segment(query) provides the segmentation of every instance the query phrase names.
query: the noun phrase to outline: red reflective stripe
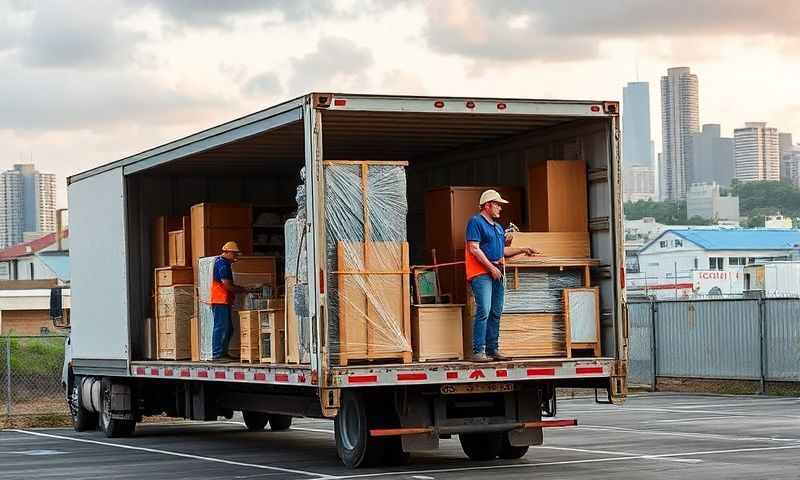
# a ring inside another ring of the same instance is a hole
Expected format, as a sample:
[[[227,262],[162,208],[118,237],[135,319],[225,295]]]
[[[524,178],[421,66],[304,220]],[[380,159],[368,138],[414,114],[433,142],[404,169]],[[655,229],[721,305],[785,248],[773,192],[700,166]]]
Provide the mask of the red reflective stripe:
[[[245,375],[244,372],[240,372],[236,371],[238,372],[234,372],[234,379],[237,380],[243,380],[245,379]]]
[[[289,375],[285,373],[280,373],[282,374],[276,374],[275,377],[276,382],[288,382],[289,380]]]
[[[460,378],[458,372],[451,371],[446,373],[446,377],[448,380],[452,380]]]
[[[428,378],[427,374],[423,372],[417,373],[397,373],[397,381],[416,381],[427,380]]]
[[[151,368],[150,373],[150,375],[157,376],[159,375],[159,371],[158,368]]]
[[[349,375],[348,378],[348,383],[375,383],[378,379],[377,375]]]
[[[334,106],[346,106],[346,99],[335,99],[334,102]]]
[[[577,367],[576,370],[576,374],[588,374],[603,373],[603,369],[602,366],[594,366],[590,367]]]
[[[191,374],[190,370],[186,369],[182,369],[180,372],[180,376],[183,377],[190,377],[191,375]]]
[[[266,374],[264,373],[255,373],[254,376],[254,380],[261,381],[265,381],[266,379]]]
[[[146,369],[143,367],[137,367],[136,370],[136,374],[139,375],[145,375],[146,373]]]
[[[222,371],[216,371],[214,375],[216,379],[225,379],[226,377],[226,372]]]
[[[555,368],[531,368],[527,370],[527,376],[555,376]]]
[[[164,376],[173,376],[173,370],[170,368],[165,368],[164,372]]]
[[[508,371],[506,370],[496,370],[495,375],[500,378],[504,378],[508,377]]]
[[[197,372],[197,376],[203,378],[208,378],[208,371],[201,370]]]

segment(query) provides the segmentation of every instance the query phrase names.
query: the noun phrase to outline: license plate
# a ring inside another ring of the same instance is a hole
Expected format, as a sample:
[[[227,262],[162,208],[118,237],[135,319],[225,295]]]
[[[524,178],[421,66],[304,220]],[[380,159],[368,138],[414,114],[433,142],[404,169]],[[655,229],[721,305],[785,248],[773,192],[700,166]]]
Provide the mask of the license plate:
[[[440,388],[441,393],[446,395],[461,394],[499,393],[510,392],[514,391],[514,384],[510,383],[478,383],[474,384],[465,384],[443,385]]]

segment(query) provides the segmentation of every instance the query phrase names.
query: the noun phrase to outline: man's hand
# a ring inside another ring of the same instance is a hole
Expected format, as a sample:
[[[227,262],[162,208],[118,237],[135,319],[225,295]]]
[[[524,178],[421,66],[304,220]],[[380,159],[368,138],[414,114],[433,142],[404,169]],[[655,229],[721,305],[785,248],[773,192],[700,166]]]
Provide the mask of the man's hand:
[[[541,255],[541,252],[539,252],[529,247],[523,247],[521,252],[528,256],[532,256]]]
[[[499,280],[502,278],[502,274],[501,270],[497,267],[493,265],[491,265],[489,272],[491,276],[494,280]]]

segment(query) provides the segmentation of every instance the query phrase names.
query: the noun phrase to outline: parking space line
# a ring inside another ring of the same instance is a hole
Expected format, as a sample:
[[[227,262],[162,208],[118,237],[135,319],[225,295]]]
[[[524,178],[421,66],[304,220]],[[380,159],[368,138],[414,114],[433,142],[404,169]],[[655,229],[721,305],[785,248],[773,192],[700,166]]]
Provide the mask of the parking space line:
[[[277,472],[297,474],[316,478],[317,479],[331,479],[335,477],[320,473],[280,467],[247,463],[217,458],[183,453],[130,445],[119,444],[88,439],[78,438],[17,429],[10,429],[5,431],[48,438],[78,442],[119,448],[129,450],[160,454],[210,462],[275,471]]]
[[[645,429],[635,429],[623,427],[584,424],[572,428],[602,431],[615,431],[648,435],[662,436],[671,436],[706,439],[738,441],[754,441],[777,442],[800,442],[800,439],[794,438],[766,437],[739,436],[718,434],[686,432],[674,432]]]
[[[717,420],[722,419],[739,418],[744,417],[741,415],[721,415],[717,416],[695,417],[675,419],[653,420],[640,422],[646,424],[651,424],[656,423],[660,424],[679,423],[698,421]]]
[[[608,455],[616,455],[628,457],[633,456],[640,456],[645,459],[661,460],[668,461],[686,463],[701,463],[704,461],[697,459],[665,458],[658,457],[653,455],[645,455],[628,452],[621,452],[574,448],[567,447],[545,446],[541,445],[534,448],[539,449],[546,449],[575,452]]]
[[[682,457],[689,456],[701,456],[734,453],[744,453],[796,449],[800,449],[800,444],[770,447],[760,447],[720,450],[687,452],[652,455],[643,455],[594,459],[560,461],[535,463],[519,463],[503,465],[489,465],[469,467],[461,467],[407,471],[380,472],[332,477],[330,480],[338,480],[379,477],[396,476],[405,475],[403,476],[428,474],[466,472],[471,471],[542,467],[550,466],[582,464],[617,462],[646,459],[646,460]]]

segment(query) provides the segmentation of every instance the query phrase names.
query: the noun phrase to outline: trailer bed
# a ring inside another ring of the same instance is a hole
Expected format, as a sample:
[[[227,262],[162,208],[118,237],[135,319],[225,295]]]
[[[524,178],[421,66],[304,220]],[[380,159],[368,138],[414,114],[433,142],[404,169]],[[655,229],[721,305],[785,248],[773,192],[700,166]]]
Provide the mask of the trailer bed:
[[[615,359],[607,357],[590,358],[543,358],[484,363],[466,362],[445,362],[371,365],[352,365],[345,367],[331,367],[329,386],[335,388],[427,384],[446,384],[488,382],[506,382],[526,380],[551,380],[585,378],[607,378],[613,375]],[[130,374],[135,377],[181,380],[192,380],[252,383],[274,385],[319,387],[318,375],[308,365],[229,363],[154,361],[137,361],[130,364]]]

